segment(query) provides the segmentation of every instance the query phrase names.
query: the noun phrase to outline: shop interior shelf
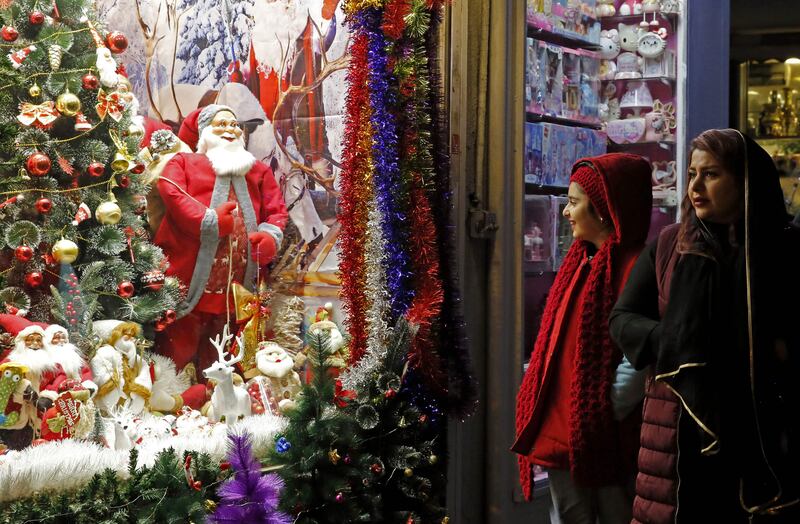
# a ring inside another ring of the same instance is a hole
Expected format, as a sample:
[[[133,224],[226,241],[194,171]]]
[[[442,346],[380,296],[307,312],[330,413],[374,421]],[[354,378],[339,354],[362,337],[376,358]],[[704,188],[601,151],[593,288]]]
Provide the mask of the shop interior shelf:
[[[673,77],[660,76],[656,77],[627,78],[623,79],[601,80],[605,83],[616,82],[639,82],[643,81],[648,82],[658,82],[662,83],[666,85],[674,85],[677,80]]]
[[[535,113],[527,112],[526,117],[527,122],[535,123],[536,122],[545,122],[577,127],[581,127],[599,130],[602,125],[593,123],[565,118],[539,114]]]
[[[529,24],[527,26],[527,37],[571,48],[580,48],[595,51],[600,51],[599,43],[595,43],[576,37],[539,28]]]
[[[617,15],[599,18],[605,29],[609,25],[615,25],[620,23],[628,25],[637,24],[643,20],[643,14],[629,15]],[[663,13],[659,12],[656,16],[660,23],[665,23],[669,24],[670,28],[674,30],[674,25],[678,17],[678,13]],[[649,13],[645,15],[648,22],[653,19],[653,15]]]
[[[623,144],[619,144],[609,141],[608,146],[609,150],[614,149],[622,149],[633,146],[633,147],[640,146],[657,145],[665,149],[672,148],[676,146],[676,141],[644,141],[627,143]]]

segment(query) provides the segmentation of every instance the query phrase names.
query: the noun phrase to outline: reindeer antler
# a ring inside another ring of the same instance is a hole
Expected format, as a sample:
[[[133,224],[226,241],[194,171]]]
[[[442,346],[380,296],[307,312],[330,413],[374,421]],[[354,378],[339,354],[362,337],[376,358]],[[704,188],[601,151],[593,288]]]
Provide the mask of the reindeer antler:
[[[232,356],[225,349],[228,343],[234,338],[229,329],[229,327],[226,323],[222,333],[217,335],[214,339],[209,339],[212,344],[216,349],[218,354],[218,361],[228,366],[232,366],[242,360],[244,353],[244,346],[241,337],[242,336],[236,337],[236,342],[240,349],[238,355]],[[228,359],[225,357],[227,356],[231,357]]]

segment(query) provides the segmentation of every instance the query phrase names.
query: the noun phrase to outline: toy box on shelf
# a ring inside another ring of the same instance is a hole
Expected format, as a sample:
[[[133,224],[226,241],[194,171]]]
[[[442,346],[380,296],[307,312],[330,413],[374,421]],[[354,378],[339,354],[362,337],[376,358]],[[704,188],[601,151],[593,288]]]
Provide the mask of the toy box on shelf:
[[[536,29],[579,40],[591,44],[597,44],[599,38],[600,28],[596,15],[597,0],[527,0],[527,21],[529,26]]]
[[[525,128],[525,150],[524,175],[525,183],[535,186],[545,186],[562,188],[565,193],[568,185],[571,168],[575,161],[581,158],[603,154],[606,150],[606,135],[603,131],[579,127],[574,127],[546,122],[528,122]]]

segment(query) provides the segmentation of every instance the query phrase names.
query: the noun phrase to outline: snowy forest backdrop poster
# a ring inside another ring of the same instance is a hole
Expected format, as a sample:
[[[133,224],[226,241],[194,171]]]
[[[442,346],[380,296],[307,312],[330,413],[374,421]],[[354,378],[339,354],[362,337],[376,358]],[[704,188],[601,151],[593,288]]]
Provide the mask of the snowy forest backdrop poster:
[[[273,270],[273,287],[279,294],[303,295],[310,312],[326,301],[335,301],[339,291],[336,211],[344,126],[348,34],[343,24],[342,0],[97,0],[98,9],[108,25],[126,33],[131,44],[122,58],[143,110],[151,117],[176,126],[195,108],[216,102],[232,106],[240,119],[247,121],[248,149],[258,158],[272,167],[283,193],[293,226],[287,227],[288,246]]]

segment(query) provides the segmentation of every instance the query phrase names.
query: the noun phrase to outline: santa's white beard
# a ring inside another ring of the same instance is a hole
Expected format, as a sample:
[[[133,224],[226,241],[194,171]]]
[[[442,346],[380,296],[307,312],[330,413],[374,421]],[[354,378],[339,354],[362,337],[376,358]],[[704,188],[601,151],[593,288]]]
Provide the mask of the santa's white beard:
[[[216,175],[228,175],[243,176],[251,169],[256,159],[250,152],[245,149],[244,140],[241,136],[232,141],[228,141],[213,133],[211,126],[207,126],[203,131],[198,142],[197,152],[205,155],[209,158]]]
[[[98,48],[96,54],[97,54],[96,63],[101,83],[107,87],[115,87],[120,80],[116,71],[117,65],[111,56],[110,52],[105,48]]]
[[[287,356],[279,362],[270,361],[266,359],[262,359],[259,363],[259,370],[267,376],[275,378],[285,378],[293,369],[293,360]]]
[[[114,346],[121,354],[127,357],[129,365],[134,365],[136,361],[137,355],[136,346],[135,341],[129,340],[119,339]]]
[[[45,349],[36,350],[27,348],[22,341],[15,345],[15,349],[7,356],[8,361],[17,363],[26,366],[32,375],[39,377],[43,372],[55,369],[57,363]]]
[[[46,350],[52,360],[60,364],[68,377],[74,379],[81,379],[81,369],[85,364],[76,347],[70,343],[66,343],[61,345],[46,344]]]

